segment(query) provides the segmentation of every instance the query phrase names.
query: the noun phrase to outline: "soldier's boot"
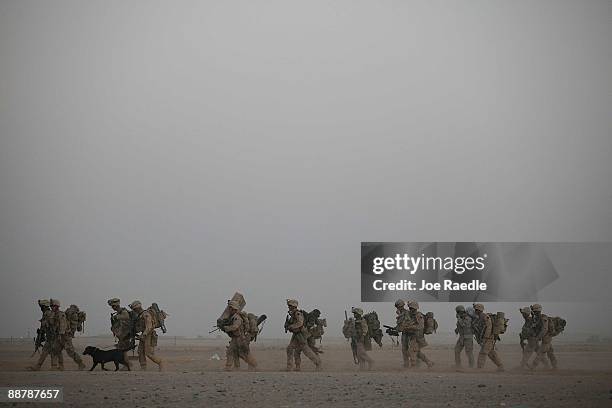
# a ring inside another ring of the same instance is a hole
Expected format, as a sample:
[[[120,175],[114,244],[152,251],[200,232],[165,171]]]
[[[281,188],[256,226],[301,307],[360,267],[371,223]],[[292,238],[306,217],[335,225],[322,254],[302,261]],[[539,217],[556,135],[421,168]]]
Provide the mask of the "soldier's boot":
[[[38,361],[33,365],[28,367],[27,368],[32,371],[39,371],[41,368],[43,364],[49,353],[48,351],[43,348],[41,351]]]
[[[294,371],[301,371],[301,357],[300,352],[296,350],[294,353],[295,366]]]
[[[58,357],[55,353],[51,353],[51,368],[52,370],[57,369],[58,361]]]
[[[249,371],[256,371],[257,369],[257,362],[254,356],[250,353],[245,356],[244,360],[247,362]]]
[[[557,360],[555,354],[551,352],[549,352],[548,355],[548,357],[550,361],[552,367],[550,367],[554,370],[557,370]]]
[[[455,368],[460,369],[462,368],[461,358],[460,351],[459,352],[456,348],[455,350]]]
[[[499,356],[496,351],[497,350],[493,350],[489,355],[491,359],[497,367],[497,371],[501,372],[504,371],[505,371],[503,364]]]
[[[158,369],[159,371],[163,371],[164,365],[163,361],[161,358],[154,355],[150,355],[146,357],[150,358],[149,359],[158,365]]]
[[[287,346],[286,352],[287,358],[286,371],[292,371],[293,367],[294,353],[292,348],[288,347]]]
[[[477,368],[480,369],[484,368],[487,356],[485,353],[480,353],[478,354],[477,363]]]

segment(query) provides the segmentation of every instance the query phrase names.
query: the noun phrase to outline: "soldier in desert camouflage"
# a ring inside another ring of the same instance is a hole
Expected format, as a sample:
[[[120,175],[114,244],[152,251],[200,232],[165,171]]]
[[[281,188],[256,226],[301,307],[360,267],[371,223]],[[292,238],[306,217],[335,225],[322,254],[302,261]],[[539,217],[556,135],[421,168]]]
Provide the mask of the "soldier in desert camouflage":
[[[435,364],[423,353],[422,349],[427,346],[424,334],[425,320],[423,315],[419,310],[419,304],[415,301],[408,301],[408,314],[409,320],[408,327],[409,337],[411,346],[410,349],[412,355],[411,359],[418,364],[419,360],[425,362],[430,369]]]
[[[142,370],[146,370],[147,366],[147,358],[157,364],[159,371],[163,371],[163,360],[159,357],[155,355],[155,348],[157,345],[158,336],[153,323],[153,317],[149,310],[144,310],[140,301],[136,300],[128,306],[136,313],[135,329],[135,333],[141,333],[138,337],[139,341],[138,350],[138,355],[140,367]]]
[[[542,306],[539,304],[535,304],[531,306],[532,313],[533,325],[536,334],[536,340],[538,343],[536,350],[536,356],[530,368],[535,369],[539,363],[546,363],[546,356],[549,360],[553,369],[557,369],[557,360],[552,345],[552,337],[549,331],[549,320],[548,316],[542,313]]]
[[[363,309],[354,306],[351,310],[353,314],[353,318],[345,321],[343,328],[343,333],[351,342],[351,346],[355,358],[360,370],[367,368],[370,371],[374,363],[367,353],[366,348],[366,343],[369,339],[368,329],[368,325],[366,321],[363,317]]]
[[[221,330],[228,334],[230,341],[228,348],[226,350],[226,371],[230,371],[238,366],[237,362],[241,357],[248,365],[249,370],[253,371],[257,369],[257,363],[255,358],[250,350],[249,343],[249,339],[246,332],[246,323],[241,315],[239,305],[236,301],[232,300],[227,303],[230,309],[229,324],[220,327]]]
[[[289,316],[285,324],[286,331],[290,331],[292,335],[290,342],[286,349],[287,355],[287,371],[293,370],[297,371],[301,371],[301,360],[300,353],[303,353],[314,363],[317,370],[321,370],[321,360],[319,356],[311,350],[307,343],[308,331],[305,325],[304,317],[302,313],[298,308],[298,300],[288,299],[287,302]],[[295,369],[293,365],[295,359]]]
[[[64,349],[70,358],[71,357],[78,366],[79,370],[85,369],[85,367],[79,354],[75,350],[72,341],[74,334],[70,323],[66,317],[65,312],[60,310],[60,301],[55,299],[50,299],[51,311],[48,322],[52,334],[53,342],[51,347],[55,349],[58,354]]]
[[[130,314],[128,310],[120,305],[120,299],[116,298],[112,298],[107,301],[107,303],[114,311],[111,315],[111,330],[113,334],[117,339],[116,348],[124,351],[124,358],[129,367],[129,362],[127,354],[127,351],[133,348],[132,327],[133,321],[132,323]]]
[[[537,334],[534,325],[530,307],[529,306],[519,309],[519,310],[524,319],[524,323],[521,330],[520,336],[520,343],[522,350],[522,358],[519,366],[524,369],[529,367],[529,360],[537,348],[538,342],[536,338]],[[547,359],[542,362],[548,367],[549,365]]]
[[[410,342],[408,334],[404,329],[409,319],[408,312],[405,308],[405,303],[403,299],[399,299],[395,302],[396,312],[396,328],[397,332],[401,333],[401,348],[403,360],[403,367],[408,368],[415,363],[412,359],[413,355],[410,351]]]
[[[53,313],[50,308],[50,301],[46,299],[37,300],[42,313],[40,321],[40,328],[46,339],[41,351],[37,363],[32,366],[28,367],[28,369],[36,371],[40,370],[44,362],[49,354],[51,357],[51,369],[64,370],[63,357],[61,351],[58,352],[57,342],[51,329]]]
[[[454,350],[455,354],[455,364],[456,368],[461,368],[461,353],[465,348],[465,353],[468,359],[469,367],[474,368],[473,341],[472,319],[466,311],[464,306],[460,305],[456,307],[457,323],[455,331],[458,337]]]
[[[479,329],[477,333],[476,332],[478,342],[481,347],[478,357],[477,366],[480,369],[484,368],[487,356],[492,360],[497,367],[498,371],[503,371],[504,369],[503,364],[495,348],[496,338],[493,332],[493,327],[491,318],[488,314],[484,312],[484,305],[475,303],[474,308],[477,318],[475,324]]]

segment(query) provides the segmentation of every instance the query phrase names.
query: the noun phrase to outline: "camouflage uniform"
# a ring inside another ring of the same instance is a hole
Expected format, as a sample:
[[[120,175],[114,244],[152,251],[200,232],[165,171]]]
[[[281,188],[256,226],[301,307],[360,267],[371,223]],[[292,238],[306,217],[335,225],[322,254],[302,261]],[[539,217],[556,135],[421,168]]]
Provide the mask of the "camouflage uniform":
[[[412,355],[410,351],[410,340],[408,334],[404,330],[405,322],[409,321],[408,310],[404,309],[405,303],[401,298],[395,302],[396,312],[396,328],[397,332],[401,333],[401,348],[403,360],[403,364],[404,368],[409,368],[412,364],[415,361],[411,359]]]
[[[314,314],[311,319],[305,322],[306,327],[308,331],[307,342],[308,345],[313,352],[317,354],[321,354],[324,352],[316,346],[316,339],[321,337],[320,333],[322,333],[322,325],[320,319],[320,310],[316,309],[312,311],[311,315]]]
[[[352,312],[354,315],[354,319],[350,319],[345,322],[345,327],[343,331],[346,336],[351,339],[351,347],[352,347],[360,369],[365,369],[367,364],[367,369],[370,370],[374,362],[367,353],[366,348],[366,343],[369,339],[368,329],[368,325],[366,321],[363,317],[363,310],[360,308],[352,308]]]
[[[546,363],[546,357],[548,357],[553,369],[557,369],[557,361],[552,345],[552,337],[548,331],[549,325],[548,316],[541,313],[542,309],[541,305],[535,303],[531,308],[533,312],[533,319],[534,327],[537,331],[536,339],[539,343],[536,349],[536,357],[531,367],[534,370],[540,362]]]
[[[232,310],[232,313],[229,319],[229,324],[220,328],[230,336],[230,343],[226,350],[226,370],[231,370],[237,366],[236,362],[241,358],[248,364],[249,370],[255,370],[257,367],[257,363],[252,353],[250,352],[249,341],[246,331],[244,319],[238,311],[239,307],[238,303],[230,300],[229,305]]]
[[[48,355],[51,355],[51,368],[62,370],[64,369],[63,360],[63,356],[60,349],[59,351],[56,343],[53,331],[52,332],[53,313],[50,309],[50,300],[42,299],[37,302],[42,312],[42,316],[40,320],[40,330],[44,333],[46,340],[41,350],[39,358],[36,364],[28,368],[37,371],[41,368]]]
[[[114,311],[111,315],[111,331],[117,339],[116,348],[124,351],[124,358],[129,367],[129,361],[127,351],[134,348],[132,333],[132,319],[129,311],[125,308],[120,306],[120,299],[116,298],[112,298],[107,301],[107,303]]]
[[[486,313],[484,313],[484,306],[481,304],[475,304],[474,308],[477,314],[478,318],[477,324],[480,329],[478,341],[481,347],[478,357],[477,366],[480,369],[484,368],[487,356],[491,359],[498,368],[498,371],[503,371],[503,364],[495,348],[496,337],[493,333],[492,321],[490,316]]]
[[[72,326],[66,317],[66,313],[59,310],[60,302],[57,300],[51,299],[52,309],[55,304],[57,307],[53,309],[53,330],[56,335],[56,339],[59,351],[65,350],[67,355],[73,359],[73,360],[78,366],[80,370],[84,369],[85,367],[79,354],[75,350],[72,340],[76,331],[75,327],[73,331]]]
[[[529,307],[524,307],[526,308],[519,309],[524,319],[524,323],[521,330],[520,337],[520,343],[522,347],[522,357],[520,365],[523,369],[529,366],[529,360],[531,356],[535,351],[537,347],[536,333],[533,326],[533,319],[531,315],[531,311]]]
[[[153,325],[153,318],[149,310],[144,310],[140,301],[135,301],[130,304],[130,308],[137,314],[135,325],[135,332],[140,334],[139,338],[138,353],[139,363],[142,370],[146,370],[148,358],[158,365],[159,371],[163,371],[163,360],[155,355],[155,348],[157,345],[158,336]]]
[[[307,341],[308,332],[305,326],[304,317],[301,311],[297,310],[298,302],[289,298],[288,302],[290,319],[286,322],[286,329],[292,333],[292,336],[289,344],[286,349],[287,355],[287,370],[291,370],[293,367],[293,363],[295,359],[295,371],[300,371],[301,367],[301,357],[300,355],[302,352],[314,363],[317,370],[321,368],[321,358],[309,348]]]
[[[458,336],[458,338],[454,349],[455,355],[455,361],[456,367],[461,367],[461,353],[464,349],[467,356],[470,368],[474,368],[473,340],[472,319],[466,312],[464,306],[457,306],[456,310],[457,314],[457,325],[455,332]]]

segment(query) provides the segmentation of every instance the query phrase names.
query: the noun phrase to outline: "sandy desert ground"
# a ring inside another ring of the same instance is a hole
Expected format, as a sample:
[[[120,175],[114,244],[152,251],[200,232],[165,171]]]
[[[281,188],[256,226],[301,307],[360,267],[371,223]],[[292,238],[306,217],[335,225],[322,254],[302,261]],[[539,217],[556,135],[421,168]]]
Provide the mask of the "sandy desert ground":
[[[451,338],[426,348],[426,352],[436,364],[433,369],[422,368],[406,371],[400,369],[400,350],[391,346],[389,337],[381,350],[377,348],[370,353],[377,363],[372,372],[359,372],[353,363],[349,346],[341,339],[323,341],[324,370],[316,373],[309,361],[304,360],[302,373],[284,372],[286,339],[261,339],[252,346],[260,365],[258,372],[247,372],[244,362],[239,372],[223,372],[224,361],[210,359],[215,353],[224,358],[225,339],[176,339],[170,337],[161,339],[158,353],[166,360],[166,371],[157,373],[151,363],[148,371],[78,371],[76,365],[65,356],[66,370],[62,372],[52,371],[28,372],[24,368],[34,361],[30,342],[0,342],[0,386],[44,386],[60,385],[64,387],[64,405],[76,407],[119,406],[149,407],[211,406],[288,407],[332,406],[351,407],[439,407],[587,407],[612,406],[612,344],[596,344],[562,343],[555,345],[561,368],[556,371],[542,370],[527,372],[517,369],[520,349],[512,337],[498,347],[508,371],[498,374],[490,362],[482,373],[467,369],[461,372],[454,371]],[[112,346],[111,338],[76,338],[75,345],[81,352],[86,345]],[[60,404],[28,403],[28,406],[42,405],[47,407]],[[91,358],[84,355],[87,366],[91,365]],[[50,368],[47,360],[44,369]]]

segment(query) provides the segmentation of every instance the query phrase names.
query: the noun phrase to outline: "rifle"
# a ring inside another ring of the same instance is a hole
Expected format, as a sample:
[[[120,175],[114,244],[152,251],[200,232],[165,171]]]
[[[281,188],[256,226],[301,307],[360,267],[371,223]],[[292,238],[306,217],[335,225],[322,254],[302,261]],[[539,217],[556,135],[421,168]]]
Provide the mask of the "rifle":
[[[389,326],[387,325],[383,325],[383,327],[387,329],[386,332],[389,336],[395,337],[399,337],[400,334],[396,327]]]
[[[290,324],[289,325],[290,318],[289,313],[286,317],[285,323],[284,325],[285,333],[287,333],[289,329],[288,328]]]
[[[35,345],[34,351],[30,357],[32,357],[37,353],[39,349],[43,344],[46,340],[45,336],[45,332],[39,328],[37,330],[37,335],[34,341],[34,347]]]
[[[223,327],[230,324],[229,319],[217,319],[216,325],[212,327],[214,329],[208,332],[210,334],[217,331],[222,330]]]

